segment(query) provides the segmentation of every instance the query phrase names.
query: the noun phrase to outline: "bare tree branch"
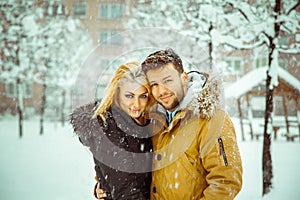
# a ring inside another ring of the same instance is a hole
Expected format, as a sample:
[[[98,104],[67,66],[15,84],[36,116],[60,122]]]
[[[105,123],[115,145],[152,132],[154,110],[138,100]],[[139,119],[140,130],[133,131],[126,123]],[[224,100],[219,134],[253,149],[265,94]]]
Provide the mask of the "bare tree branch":
[[[287,49],[283,48],[278,48],[278,50],[280,53],[291,54],[299,54],[300,52],[300,46],[297,48],[290,48],[292,49],[286,48]]]
[[[236,7],[231,3],[227,3],[228,5],[235,9],[239,11],[248,22],[250,22],[249,18],[248,17],[241,9]]]
[[[292,11],[297,8],[300,4],[300,1],[299,1],[291,8],[290,9],[287,13],[287,15],[289,15],[291,11]]]
[[[232,42],[232,40],[224,40],[224,44],[233,48],[241,50],[247,50],[256,48],[263,45],[264,44],[266,44],[266,42],[262,40],[259,40],[259,41],[252,44],[247,44],[237,45]]]

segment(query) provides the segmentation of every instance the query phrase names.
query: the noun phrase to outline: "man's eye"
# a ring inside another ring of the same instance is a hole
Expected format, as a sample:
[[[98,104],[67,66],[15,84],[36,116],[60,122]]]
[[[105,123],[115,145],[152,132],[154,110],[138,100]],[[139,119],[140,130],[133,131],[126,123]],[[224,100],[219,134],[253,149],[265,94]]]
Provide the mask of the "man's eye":
[[[128,98],[133,98],[133,95],[129,94],[126,94],[125,97]]]
[[[168,79],[164,81],[165,83],[166,84],[167,84],[173,81],[174,80]]]

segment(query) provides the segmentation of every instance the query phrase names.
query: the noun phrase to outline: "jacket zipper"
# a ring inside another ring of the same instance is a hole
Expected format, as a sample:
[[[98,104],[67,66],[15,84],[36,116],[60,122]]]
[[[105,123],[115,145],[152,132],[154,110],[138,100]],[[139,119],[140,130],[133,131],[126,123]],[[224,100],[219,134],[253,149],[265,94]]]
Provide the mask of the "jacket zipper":
[[[225,166],[228,166],[228,163],[226,155],[224,148],[223,142],[220,136],[218,139],[218,141],[220,149],[220,155],[222,155],[224,162]]]

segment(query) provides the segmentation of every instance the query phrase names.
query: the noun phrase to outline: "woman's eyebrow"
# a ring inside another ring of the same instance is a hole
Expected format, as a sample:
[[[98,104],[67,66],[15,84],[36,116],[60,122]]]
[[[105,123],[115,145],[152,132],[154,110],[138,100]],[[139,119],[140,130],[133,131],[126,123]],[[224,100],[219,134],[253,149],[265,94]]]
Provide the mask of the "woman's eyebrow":
[[[134,95],[134,93],[129,91],[125,91],[126,94],[128,94],[128,93],[132,95]]]

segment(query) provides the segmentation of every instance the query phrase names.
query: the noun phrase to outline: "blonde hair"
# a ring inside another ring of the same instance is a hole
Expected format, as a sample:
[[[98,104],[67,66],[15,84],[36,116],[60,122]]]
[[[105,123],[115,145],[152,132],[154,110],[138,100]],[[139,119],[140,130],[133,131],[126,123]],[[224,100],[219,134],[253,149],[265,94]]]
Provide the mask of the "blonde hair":
[[[124,64],[120,65],[116,71],[115,72],[114,76],[110,82],[105,89],[103,98],[102,99],[97,109],[95,110],[94,117],[96,117],[100,116],[103,121],[105,122],[106,120],[104,116],[105,112],[109,109],[112,103],[115,103],[119,108],[118,96],[117,96],[119,92],[119,87],[122,83],[127,82],[132,82],[134,81],[139,83],[140,85],[145,87],[148,93],[149,98],[148,103],[144,112],[144,117],[148,118],[149,116],[149,111],[154,102],[154,99],[150,93],[150,87],[148,83],[145,75],[142,70],[140,63],[136,62],[131,62]]]

